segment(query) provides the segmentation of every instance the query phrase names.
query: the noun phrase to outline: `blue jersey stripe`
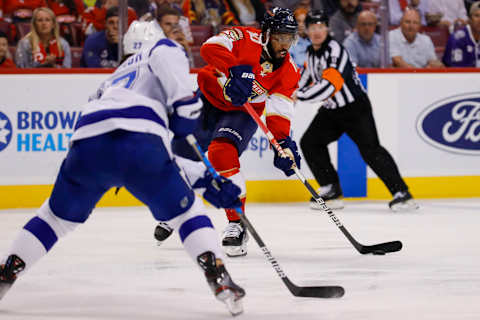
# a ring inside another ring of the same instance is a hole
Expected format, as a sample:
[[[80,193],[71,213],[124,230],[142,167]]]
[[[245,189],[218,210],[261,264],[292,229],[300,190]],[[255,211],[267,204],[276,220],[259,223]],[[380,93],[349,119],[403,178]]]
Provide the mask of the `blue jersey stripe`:
[[[82,115],[80,119],[75,126],[75,130],[84,126],[88,125],[108,119],[113,118],[143,119],[150,120],[159,124],[164,127],[166,127],[165,123],[151,108],[143,106],[134,106],[126,108],[102,110],[91,113],[90,114]]]
[[[188,220],[182,224],[179,230],[180,237],[182,242],[192,233],[197,230],[203,228],[214,228],[209,217],[208,217],[204,215],[200,215],[192,218]]]
[[[37,216],[33,217],[24,227],[24,229],[30,232],[40,241],[47,251],[49,251],[57,241],[58,238],[55,232],[48,223],[43,220]]]
[[[176,108],[177,108],[184,105],[194,104],[197,103],[200,97],[200,90],[198,89],[191,98],[187,99],[178,100],[173,103],[173,107]]]

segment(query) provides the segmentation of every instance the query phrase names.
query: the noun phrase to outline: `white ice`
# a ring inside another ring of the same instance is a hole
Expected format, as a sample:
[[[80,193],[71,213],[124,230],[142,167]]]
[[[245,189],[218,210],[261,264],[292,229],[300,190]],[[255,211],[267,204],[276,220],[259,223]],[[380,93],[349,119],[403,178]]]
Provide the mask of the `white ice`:
[[[384,201],[348,201],[345,209],[336,213],[345,226],[360,243],[370,244],[399,239],[405,244],[402,251],[383,256],[359,255],[325,213],[312,211],[304,204],[248,204],[247,216],[291,280],[298,285],[342,285],[346,291],[345,297],[338,299],[297,298],[291,295],[251,238],[247,257],[227,259],[227,268],[236,282],[245,288],[244,313],[238,319],[292,320],[303,319],[381,320],[412,319],[453,320],[480,319],[480,238],[478,229],[480,225],[480,199],[420,200],[421,209],[414,213],[391,213]],[[0,303],[0,319],[209,319],[231,319],[225,307],[213,298],[203,276],[184,251],[177,234],[159,248],[152,237],[155,223],[147,208],[102,208],[95,210],[87,223],[59,242],[46,257],[19,279]],[[0,254],[6,250],[17,232],[33,214],[34,210],[0,210]],[[225,218],[222,211],[209,208],[208,212],[220,232],[225,225]]]

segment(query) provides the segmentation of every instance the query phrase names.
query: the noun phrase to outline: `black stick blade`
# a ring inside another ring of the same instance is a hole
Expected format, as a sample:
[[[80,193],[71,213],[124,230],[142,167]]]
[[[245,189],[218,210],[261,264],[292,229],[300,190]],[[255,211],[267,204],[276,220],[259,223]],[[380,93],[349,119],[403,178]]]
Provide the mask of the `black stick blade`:
[[[299,297],[322,298],[339,298],[343,296],[345,292],[344,288],[340,286],[320,286],[312,287],[314,286],[305,287],[301,287],[297,286],[290,281],[287,277],[282,278],[282,279],[291,293],[295,296]]]
[[[359,249],[360,253],[365,254],[369,254],[378,251],[382,251],[386,253],[399,251],[403,248],[402,242],[398,241],[391,241],[393,242],[389,242],[368,246],[363,246]]]
[[[339,298],[343,296],[345,292],[344,288],[340,286],[320,286],[318,287],[298,287],[298,292],[293,295],[300,297],[325,298]]]

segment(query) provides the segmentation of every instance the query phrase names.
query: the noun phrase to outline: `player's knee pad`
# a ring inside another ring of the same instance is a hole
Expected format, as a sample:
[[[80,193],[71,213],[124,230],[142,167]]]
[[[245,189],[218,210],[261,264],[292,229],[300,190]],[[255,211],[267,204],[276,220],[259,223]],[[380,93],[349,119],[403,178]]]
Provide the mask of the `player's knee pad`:
[[[200,229],[205,228],[214,228],[212,223],[209,217],[205,213],[205,208],[202,201],[199,197],[195,197],[195,200],[192,206],[184,213],[166,222],[170,226],[178,231],[181,238],[182,242],[192,233]]]
[[[213,166],[218,172],[222,174],[230,172],[230,171],[239,170],[240,167],[238,150],[231,140],[224,138],[217,138],[210,143],[208,150],[208,157]]]

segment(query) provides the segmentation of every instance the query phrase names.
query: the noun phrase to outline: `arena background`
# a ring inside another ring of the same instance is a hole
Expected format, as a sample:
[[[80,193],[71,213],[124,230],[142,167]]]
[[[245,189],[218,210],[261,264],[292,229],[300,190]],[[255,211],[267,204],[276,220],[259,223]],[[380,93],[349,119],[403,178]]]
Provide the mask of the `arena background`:
[[[399,71],[391,69],[360,70],[362,80],[367,89],[373,105],[374,113],[381,142],[393,155],[414,197],[421,198],[480,197],[480,93],[478,86],[480,75],[476,69],[456,69]],[[81,107],[111,71],[89,69],[51,70],[17,70],[0,72],[0,86],[2,90],[0,105],[0,208],[37,207],[49,196],[58,168],[67,151],[69,138],[80,113]],[[308,190],[294,176],[288,179],[272,165],[273,154],[268,146],[268,142],[259,129],[254,136],[241,160],[242,168],[247,180],[248,200],[254,202],[285,202],[304,201],[309,198]],[[331,156],[338,169],[345,195],[350,198],[387,199],[391,197],[387,190],[373,172],[367,168],[360,156],[356,147],[346,135],[330,146]],[[292,135],[298,142],[319,106],[306,103],[297,103]],[[99,206],[135,206],[140,204],[123,188],[116,197],[111,189],[100,202]],[[302,171],[309,179],[313,177],[303,161]],[[195,72],[191,79],[195,82]]]

